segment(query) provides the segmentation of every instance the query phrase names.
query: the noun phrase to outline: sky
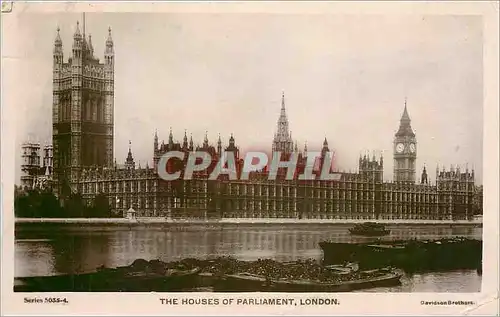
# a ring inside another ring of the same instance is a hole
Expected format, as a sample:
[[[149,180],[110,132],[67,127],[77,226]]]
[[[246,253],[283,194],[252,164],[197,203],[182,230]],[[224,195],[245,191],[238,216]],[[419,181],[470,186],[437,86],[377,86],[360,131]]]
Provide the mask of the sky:
[[[285,95],[286,109],[292,135],[302,150],[306,141],[309,150],[319,150],[325,137],[336,154],[337,168],[356,171],[360,153],[384,154],[384,179],[393,180],[393,142],[406,99],[412,126],[417,136],[417,176],[425,165],[430,172],[431,182],[435,180],[434,172],[437,165],[449,168],[451,164],[475,169],[477,182],[482,184],[483,122],[483,79],[482,20],[474,16],[366,15],[231,13],[212,14],[204,13],[87,13],[86,18],[86,34],[92,34],[95,55],[102,60],[108,27],[112,28],[115,51],[115,134],[114,153],[119,164],[125,160],[130,142],[136,163],[152,163],[154,129],[166,142],[171,127],[176,140],[182,141],[185,129],[201,145],[206,130],[210,142],[215,144],[219,132],[226,145],[232,132],[242,152],[250,150],[270,150],[280,111],[282,91]],[[4,75],[25,88],[10,90],[3,101],[16,106],[16,144],[19,154],[21,144],[27,140],[50,143],[52,131],[52,53],[56,31],[59,26],[66,60],[69,56],[77,20],[82,20],[81,14],[65,13],[50,14],[26,13],[19,16],[15,44],[2,49],[10,61],[4,69]],[[20,153],[16,158],[16,181],[20,177]]]

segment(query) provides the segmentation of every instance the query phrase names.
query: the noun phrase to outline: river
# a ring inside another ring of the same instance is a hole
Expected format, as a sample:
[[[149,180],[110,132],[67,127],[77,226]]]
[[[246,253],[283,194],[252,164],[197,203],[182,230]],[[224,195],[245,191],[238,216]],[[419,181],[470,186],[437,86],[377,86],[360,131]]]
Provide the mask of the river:
[[[195,225],[185,224],[165,227],[160,225],[144,226],[119,225],[115,226],[67,224],[49,225],[41,224],[16,224],[15,255],[15,276],[40,276],[94,271],[99,266],[113,267],[128,265],[138,258],[171,261],[189,257],[204,258],[223,256],[232,256],[241,260],[255,260],[259,258],[269,258],[280,261],[289,261],[308,258],[321,259],[322,253],[318,246],[319,242],[325,240],[344,242],[354,239],[348,232],[349,225],[319,225],[315,224],[287,225],[266,224],[256,225],[245,224],[205,225]],[[481,287],[481,276],[475,270],[418,274],[403,277],[401,286],[391,288],[365,290],[380,292],[479,292]],[[470,226],[404,225],[387,226],[391,231],[390,239],[425,238],[434,238],[458,236],[481,239],[482,229]]]

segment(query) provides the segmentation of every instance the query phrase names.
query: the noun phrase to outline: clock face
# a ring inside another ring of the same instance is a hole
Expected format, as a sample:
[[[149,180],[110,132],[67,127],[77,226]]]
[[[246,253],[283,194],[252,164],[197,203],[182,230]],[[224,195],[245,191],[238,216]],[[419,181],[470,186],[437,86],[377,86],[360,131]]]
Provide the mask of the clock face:
[[[399,143],[398,145],[397,143],[396,150],[398,153],[402,153],[404,149],[404,145],[401,143]]]
[[[410,152],[413,153],[415,152],[416,148],[415,144],[413,143],[411,144],[410,145]]]

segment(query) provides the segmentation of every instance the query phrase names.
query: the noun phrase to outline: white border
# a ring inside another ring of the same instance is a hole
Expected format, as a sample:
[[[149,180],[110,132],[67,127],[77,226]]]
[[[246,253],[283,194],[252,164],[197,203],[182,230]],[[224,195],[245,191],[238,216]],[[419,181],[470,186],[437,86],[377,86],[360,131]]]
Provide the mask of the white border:
[[[484,24],[484,175],[484,263],[482,293],[468,294],[415,293],[403,294],[388,293],[380,294],[369,293],[315,294],[248,294],[247,296],[308,298],[312,297],[339,298],[341,306],[296,306],[292,307],[278,306],[172,306],[160,304],[159,297],[224,298],[246,296],[241,294],[194,293],[186,294],[124,293],[95,293],[29,294],[30,298],[36,296],[41,298],[54,295],[67,297],[70,303],[66,305],[50,305],[24,304],[25,293],[13,293],[14,238],[13,200],[15,137],[16,105],[2,103],[1,150],[1,192],[3,205],[2,230],[2,290],[1,294],[2,314],[27,314],[31,315],[50,314],[77,314],[81,315],[100,314],[133,315],[319,315],[385,314],[398,315],[406,314],[453,315],[489,315],[498,314],[498,289],[499,211],[498,192],[499,158],[498,90],[499,84],[498,17],[499,3],[490,2],[284,2],[179,3],[139,3],[135,2],[121,3],[27,3],[15,2],[12,13],[2,14],[2,45],[15,45],[17,14],[21,12],[74,11],[100,12],[249,12],[317,14],[321,13],[344,14],[427,14],[483,15]],[[475,301],[475,306],[423,306],[420,301],[436,301],[434,300]],[[2,89],[6,80],[12,81],[16,78],[2,78]],[[21,81],[16,81],[18,89],[23,89]],[[2,55],[2,63],[9,62]]]

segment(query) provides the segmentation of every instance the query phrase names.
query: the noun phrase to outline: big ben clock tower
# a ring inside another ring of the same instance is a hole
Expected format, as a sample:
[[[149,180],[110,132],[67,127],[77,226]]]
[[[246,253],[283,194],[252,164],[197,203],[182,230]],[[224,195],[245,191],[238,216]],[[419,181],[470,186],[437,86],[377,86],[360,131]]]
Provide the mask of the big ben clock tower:
[[[417,152],[416,154],[417,147],[416,136],[411,127],[411,121],[407,109],[406,100],[404,110],[404,111],[400,120],[399,130],[396,132],[394,140],[394,173],[393,177],[395,182],[410,182],[414,183],[416,178],[416,162]]]

